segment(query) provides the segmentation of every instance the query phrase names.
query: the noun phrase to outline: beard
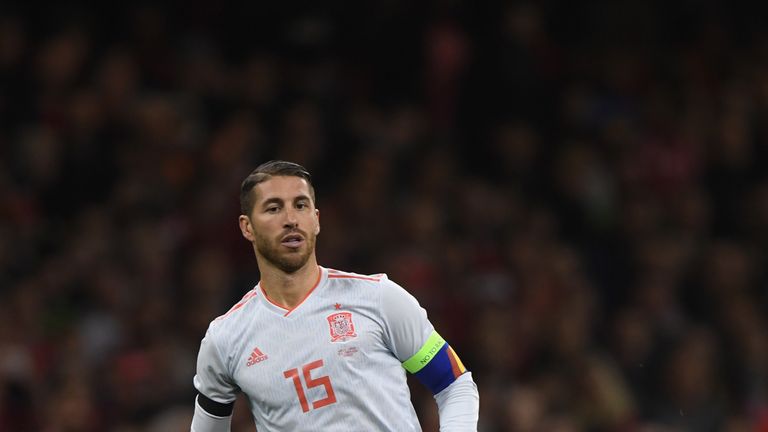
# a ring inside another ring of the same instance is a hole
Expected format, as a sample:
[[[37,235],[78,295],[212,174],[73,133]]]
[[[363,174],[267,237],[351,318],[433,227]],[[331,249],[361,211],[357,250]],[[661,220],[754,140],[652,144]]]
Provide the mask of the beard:
[[[258,253],[268,262],[282,271],[289,274],[293,273],[305,266],[315,249],[316,235],[297,230],[294,231],[302,235],[304,239],[304,243],[303,248],[284,250],[279,239],[273,240],[259,235],[255,235],[256,239],[255,246]],[[283,233],[280,238],[284,237]]]

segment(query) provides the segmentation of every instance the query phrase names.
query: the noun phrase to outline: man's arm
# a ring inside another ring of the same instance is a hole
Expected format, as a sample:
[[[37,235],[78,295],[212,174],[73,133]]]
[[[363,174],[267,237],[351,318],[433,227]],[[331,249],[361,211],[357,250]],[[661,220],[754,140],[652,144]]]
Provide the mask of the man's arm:
[[[381,306],[387,327],[388,343],[396,357],[401,360],[404,368],[433,392],[438,406],[441,432],[476,431],[479,412],[479,394],[472,377],[452,348],[434,329],[427,317],[426,311],[420,306],[415,298],[395,283],[385,279],[382,294]]]
[[[465,372],[451,384],[442,391],[434,396],[438,406],[440,429],[441,432],[455,431],[473,431],[477,430],[477,426],[479,413],[479,394],[476,385],[472,379],[471,372]]]
[[[191,426],[191,432],[229,432],[235,397],[238,388],[232,381],[216,345],[211,328],[210,327],[201,343],[200,349],[197,360],[197,372],[193,380],[194,385],[198,392],[195,402],[195,408]]]
[[[438,409],[441,432],[466,431],[476,431],[479,413],[479,393],[470,373],[450,346],[434,329],[419,351],[403,363],[403,367],[431,390],[438,405]]]
[[[233,404],[220,404],[207,398],[205,395],[198,394],[195,404],[195,408],[191,426],[191,432],[229,432],[231,423]]]

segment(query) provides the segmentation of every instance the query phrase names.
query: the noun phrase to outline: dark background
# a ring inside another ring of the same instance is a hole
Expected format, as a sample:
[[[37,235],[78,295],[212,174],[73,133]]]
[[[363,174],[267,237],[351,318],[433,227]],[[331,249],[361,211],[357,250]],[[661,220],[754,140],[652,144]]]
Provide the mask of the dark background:
[[[412,1],[251,4],[237,7],[192,0],[177,8],[138,2],[90,7],[55,5],[0,5],[0,431],[188,431],[194,395],[192,379],[198,346],[208,323],[238,300],[259,278],[252,251],[237,229],[239,183],[257,164],[276,157],[302,163],[313,173],[323,229],[317,246],[320,265],[362,273],[385,272],[416,296],[473,373],[481,393],[480,431],[768,431],[768,351],[766,249],[768,237],[768,180],[764,164],[768,150],[768,8],[711,1],[482,2]],[[412,395],[425,430],[437,430],[433,399],[415,382]],[[245,401],[237,404],[233,431],[254,430]]]

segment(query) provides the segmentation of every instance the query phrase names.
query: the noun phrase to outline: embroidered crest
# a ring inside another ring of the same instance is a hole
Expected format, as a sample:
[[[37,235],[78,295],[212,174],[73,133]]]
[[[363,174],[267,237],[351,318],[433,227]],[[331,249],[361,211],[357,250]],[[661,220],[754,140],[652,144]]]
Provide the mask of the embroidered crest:
[[[349,312],[339,312],[328,316],[327,319],[328,320],[331,338],[331,342],[343,342],[352,338],[357,337],[352,320],[352,314]]]

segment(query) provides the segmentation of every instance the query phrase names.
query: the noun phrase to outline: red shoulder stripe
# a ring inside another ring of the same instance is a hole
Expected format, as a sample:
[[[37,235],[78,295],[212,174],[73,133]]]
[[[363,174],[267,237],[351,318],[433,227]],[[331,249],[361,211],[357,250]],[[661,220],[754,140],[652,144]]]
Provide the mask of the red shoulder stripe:
[[[380,278],[365,276],[360,275],[338,274],[329,274],[328,277],[330,279],[357,279],[380,282]]]
[[[257,291],[254,289],[244,295],[243,298],[228,311],[224,314],[215,319],[217,320],[222,319],[231,314],[231,313],[245,305],[250,299],[257,295]]]

